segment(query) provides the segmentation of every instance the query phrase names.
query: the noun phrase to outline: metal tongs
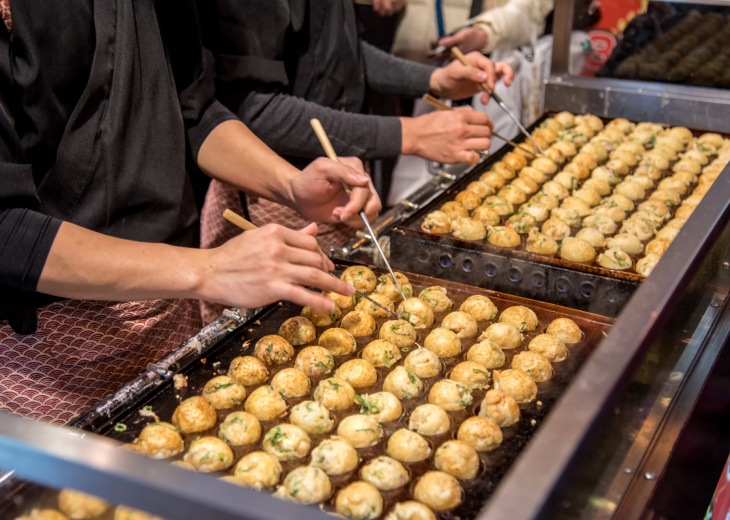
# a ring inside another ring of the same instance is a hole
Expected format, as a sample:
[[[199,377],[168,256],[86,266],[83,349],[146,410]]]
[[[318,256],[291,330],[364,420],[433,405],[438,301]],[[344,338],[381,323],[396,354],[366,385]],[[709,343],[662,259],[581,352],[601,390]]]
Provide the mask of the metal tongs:
[[[530,140],[535,147],[540,153],[541,155],[545,156],[545,152],[535,141],[513,112],[512,112],[498,95],[484,82],[480,84],[480,85],[484,91],[488,93],[498,104],[502,109],[518,127],[523,135]],[[457,47],[453,47],[451,50],[454,55],[463,65],[467,67],[471,65],[461,51]]]
[[[393,278],[394,282],[404,301],[407,299],[400,284],[397,279],[378,241],[378,238],[371,226],[364,211],[359,211],[359,215],[367,229],[372,240],[376,247],[390,273]],[[315,118],[310,121],[311,125],[321,144],[328,158],[336,162],[340,162],[327,135],[322,126],[319,120]],[[343,181],[342,184],[347,193],[351,194],[352,190],[350,186]]]

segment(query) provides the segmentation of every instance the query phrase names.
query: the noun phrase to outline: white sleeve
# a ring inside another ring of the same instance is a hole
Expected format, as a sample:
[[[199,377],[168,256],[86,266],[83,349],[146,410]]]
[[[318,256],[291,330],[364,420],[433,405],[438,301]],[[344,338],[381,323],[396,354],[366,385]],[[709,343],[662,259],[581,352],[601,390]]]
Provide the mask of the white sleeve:
[[[510,0],[506,5],[485,11],[473,19],[473,26],[485,31],[487,38],[487,42],[481,51],[487,53],[497,50],[510,50],[531,43],[544,31],[545,19],[554,7],[554,0]]]

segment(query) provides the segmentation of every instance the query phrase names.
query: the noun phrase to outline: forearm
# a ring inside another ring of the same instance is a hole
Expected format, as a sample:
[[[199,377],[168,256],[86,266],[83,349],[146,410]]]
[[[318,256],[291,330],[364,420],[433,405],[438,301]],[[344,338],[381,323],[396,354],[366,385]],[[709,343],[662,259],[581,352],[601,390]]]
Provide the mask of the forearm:
[[[399,58],[376,48],[369,44],[361,41],[361,49],[365,65],[366,78],[369,88],[377,92],[414,97],[419,97],[429,91],[430,78],[435,68],[412,61]]]
[[[198,157],[198,165],[208,175],[220,181],[234,186],[241,190],[291,207],[293,199],[291,191],[291,181],[300,172],[279,156],[254,135],[244,124],[236,120],[223,122],[209,133],[202,145]]]
[[[64,221],[58,231],[43,268],[37,287],[38,292],[69,298],[129,301],[146,299],[195,298],[204,276],[203,268],[207,251],[177,247],[168,245],[138,242],[115,238],[98,233]]]
[[[319,119],[327,133],[337,154],[341,156],[354,156],[365,160],[389,157],[395,157],[399,154],[401,138],[400,123],[397,117],[379,116],[345,112],[327,107],[282,93],[250,92],[238,108],[238,115],[251,130],[276,152],[283,155],[311,159],[321,157],[324,152],[312,129],[310,122],[313,117]]]

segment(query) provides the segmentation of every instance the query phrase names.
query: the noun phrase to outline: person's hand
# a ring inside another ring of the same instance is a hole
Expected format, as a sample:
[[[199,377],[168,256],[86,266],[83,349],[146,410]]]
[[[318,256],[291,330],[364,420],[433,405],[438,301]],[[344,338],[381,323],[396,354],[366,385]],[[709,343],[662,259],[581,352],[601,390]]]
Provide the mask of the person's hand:
[[[475,111],[470,107],[461,107],[451,111],[436,111],[414,118],[401,118],[403,141],[402,153],[409,155],[417,155],[426,159],[446,163],[459,163],[476,164],[479,159],[478,151],[487,150],[490,146],[491,128],[492,124],[486,113]]]
[[[358,158],[340,157],[340,164],[327,158],[320,158],[314,161],[291,181],[291,195],[292,207],[308,220],[330,223],[343,222],[352,227],[358,228],[364,226],[358,214],[363,208],[370,222],[374,221],[382,207],[381,202],[372,184],[370,177],[365,172],[361,162]],[[342,185],[342,180],[352,187],[352,194],[348,195]]]
[[[391,16],[401,11],[405,4],[405,0],[373,0],[373,11],[381,16]]]
[[[447,65],[437,69],[432,74],[430,80],[430,89],[436,96],[451,99],[463,99],[471,96],[482,90],[480,83],[486,82],[490,89],[494,89],[498,80],[502,79],[506,86],[510,86],[515,73],[507,62],[494,62],[478,52],[472,52],[465,56],[471,65],[467,67],[461,64],[458,60],[454,60]],[[484,93],[481,98],[482,103],[486,104],[489,98],[488,94]]]
[[[314,286],[326,292],[332,291],[348,296],[354,294],[354,288],[327,273],[335,267],[321,250],[316,242],[317,225],[311,224],[299,232],[275,224],[271,224],[241,234],[218,248],[201,251],[204,269],[200,277],[202,286],[197,290],[195,296],[202,299],[236,307],[254,308],[284,299],[302,305],[308,305],[320,311],[331,311],[334,307],[333,302],[324,295],[304,288],[304,286]]]
[[[468,27],[459,31],[455,34],[451,36],[447,36],[439,40],[438,45],[443,46],[450,47],[457,46],[462,52],[467,53],[473,51],[479,51],[487,44],[488,38],[486,32],[477,27]]]

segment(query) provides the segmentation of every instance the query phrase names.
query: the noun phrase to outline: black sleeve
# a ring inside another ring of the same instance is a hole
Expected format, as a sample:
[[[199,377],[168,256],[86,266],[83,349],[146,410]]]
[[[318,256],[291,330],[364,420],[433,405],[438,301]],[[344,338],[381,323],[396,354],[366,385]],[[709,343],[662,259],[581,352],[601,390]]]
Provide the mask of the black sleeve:
[[[173,75],[175,79],[181,109],[187,131],[188,143],[192,158],[196,159],[201,146],[212,130],[222,122],[238,118],[215,99],[215,87],[212,55],[202,48],[202,37],[198,19],[197,7],[194,0],[157,0],[155,4],[161,33],[168,53]]]
[[[362,40],[360,45],[364,61],[368,87],[374,91],[386,94],[392,94],[413,97],[419,97],[428,92],[430,88],[430,78],[435,68],[430,66],[397,57],[383,51]]]

